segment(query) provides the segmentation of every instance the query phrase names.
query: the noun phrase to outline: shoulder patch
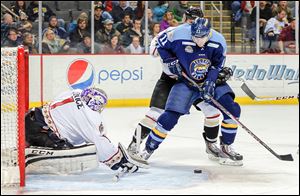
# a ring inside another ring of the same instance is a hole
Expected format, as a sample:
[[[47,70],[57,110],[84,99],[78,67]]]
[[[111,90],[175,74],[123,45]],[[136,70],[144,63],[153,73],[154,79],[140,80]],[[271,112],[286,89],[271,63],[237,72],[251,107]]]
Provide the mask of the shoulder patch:
[[[219,46],[219,44],[212,43],[208,43],[208,45],[207,46],[215,48],[218,48]]]

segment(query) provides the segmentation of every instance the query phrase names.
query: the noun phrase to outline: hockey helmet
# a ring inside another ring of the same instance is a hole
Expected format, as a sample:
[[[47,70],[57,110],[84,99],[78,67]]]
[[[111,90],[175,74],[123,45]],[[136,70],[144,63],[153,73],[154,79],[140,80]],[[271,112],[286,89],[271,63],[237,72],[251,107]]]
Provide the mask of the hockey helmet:
[[[88,87],[81,92],[81,96],[82,100],[88,107],[94,111],[101,113],[106,105],[108,100],[107,95],[104,90],[94,87]]]
[[[191,27],[191,31],[192,39],[199,47],[203,47],[206,42],[208,41],[208,37],[211,31],[211,26],[209,20],[205,18],[198,18],[192,23]]]
[[[194,7],[192,6],[188,8],[185,12],[185,16],[190,19],[196,19],[198,17],[203,18],[201,17],[205,17],[204,16],[202,9],[199,7]]]
[[[209,35],[209,34],[211,30],[211,25],[208,19],[204,18],[198,18],[192,23],[191,28],[191,32],[192,36],[199,38],[201,38]]]

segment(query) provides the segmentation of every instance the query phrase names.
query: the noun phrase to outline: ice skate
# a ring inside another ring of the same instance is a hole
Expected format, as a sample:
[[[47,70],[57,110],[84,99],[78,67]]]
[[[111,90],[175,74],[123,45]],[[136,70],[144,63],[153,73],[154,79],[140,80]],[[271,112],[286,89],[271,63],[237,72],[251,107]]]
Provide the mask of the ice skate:
[[[215,142],[213,142],[209,141],[206,137],[205,131],[203,134],[204,141],[205,139],[206,149],[206,153],[208,154],[208,158],[215,161],[218,160],[219,160],[219,155],[221,151],[219,147],[218,148],[216,140]]]
[[[232,144],[230,145],[224,144],[222,141],[222,137],[220,137],[221,142],[220,146],[221,150],[219,156],[219,163],[223,165],[229,165],[238,166],[242,166],[243,164],[242,159],[243,161],[243,156],[238,153],[233,149]]]

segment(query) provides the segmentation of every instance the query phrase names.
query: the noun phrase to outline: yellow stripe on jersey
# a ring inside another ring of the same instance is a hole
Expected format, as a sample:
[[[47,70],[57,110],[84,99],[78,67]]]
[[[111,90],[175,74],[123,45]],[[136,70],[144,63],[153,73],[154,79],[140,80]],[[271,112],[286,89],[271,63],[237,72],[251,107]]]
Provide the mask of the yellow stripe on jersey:
[[[228,124],[222,123],[222,125],[221,126],[225,128],[237,129],[238,127],[238,125],[236,124]]]
[[[155,128],[153,128],[152,131],[157,135],[162,138],[166,138],[167,134],[162,133],[158,130]]]

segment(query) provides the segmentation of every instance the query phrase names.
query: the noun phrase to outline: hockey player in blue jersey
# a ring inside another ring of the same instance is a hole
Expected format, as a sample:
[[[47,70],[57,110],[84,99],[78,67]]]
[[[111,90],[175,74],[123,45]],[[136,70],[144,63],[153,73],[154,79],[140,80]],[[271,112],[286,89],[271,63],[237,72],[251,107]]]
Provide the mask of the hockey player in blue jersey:
[[[180,79],[172,88],[167,101],[164,113],[158,119],[155,128],[153,128],[147,139],[145,149],[140,155],[147,160],[151,155],[159,146],[163,142],[167,135],[177,123],[179,118],[184,114],[188,114],[191,106],[195,100],[200,99],[204,100],[212,105],[209,98],[213,97],[238,119],[240,116],[241,110],[239,105],[234,101],[235,95],[227,83],[220,85],[215,85],[219,73],[225,63],[226,53],[226,42],[223,36],[211,28],[208,20],[204,18],[197,18],[191,25],[183,24],[170,33],[162,34],[158,39],[158,51],[163,61],[172,73],[177,75]],[[224,113],[221,128],[222,137],[220,137],[221,143],[220,145],[221,149],[219,156],[219,160],[220,164],[238,165],[242,165],[243,156],[236,152],[232,147],[236,134],[238,128],[237,123]],[[191,84],[183,77],[182,72],[202,87],[203,91],[201,92]]]
[[[138,124],[135,130],[131,141],[128,147],[128,151],[134,158],[136,154],[140,154],[140,144],[147,138],[151,131],[155,126],[156,122],[159,117],[164,111],[168,96],[174,84],[176,84],[178,76],[171,73],[166,65],[162,64],[163,68],[163,71],[159,79],[156,84],[152,94],[150,104],[150,108],[145,115]],[[200,99],[193,103],[196,109],[202,111],[205,116],[203,126],[203,132],[202,134],[205,141],[206,147],[206,152],[209,159],[218,161],[219,155],[220,150],[217,144],[217,140],[220,126],[219,122],[222,117],[218,109]],[[189,7],[185,12],[183,21],[187,24],[191,25],[194,20],[199,17],[203,17],[203,11],[198,7]],[[171,27],[161,32],[151,41],[150,48],[150,54],[155,58],[160,58],[160,57],[157,51],[157,41],[158,37],[164,33],[170,34],[176,27]],[[224,67],[218,76],[216,84],[221,84],[227,81],[232,75],[232,71],[229,67]]]

